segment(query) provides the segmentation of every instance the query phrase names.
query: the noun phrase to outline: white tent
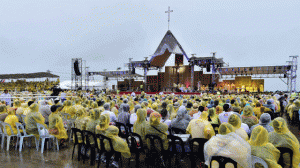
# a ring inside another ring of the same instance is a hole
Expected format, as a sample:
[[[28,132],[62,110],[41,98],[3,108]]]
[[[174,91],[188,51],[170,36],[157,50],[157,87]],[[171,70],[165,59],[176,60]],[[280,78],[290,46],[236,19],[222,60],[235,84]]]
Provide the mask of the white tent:
[[[91,90],[94,88],[96,89],[100,89],[104,88],[104,86],[103,82],[90,81],[89,84],[89,85],[88,89]],[[63,89],[71,89],[72,81],[70,80],[66,80],[68,81],[61,81],[60,84],[60,88]],[[85,86],[83,81],[83,89],[85,89]],[[73,88],[75,87],[73,83]]]

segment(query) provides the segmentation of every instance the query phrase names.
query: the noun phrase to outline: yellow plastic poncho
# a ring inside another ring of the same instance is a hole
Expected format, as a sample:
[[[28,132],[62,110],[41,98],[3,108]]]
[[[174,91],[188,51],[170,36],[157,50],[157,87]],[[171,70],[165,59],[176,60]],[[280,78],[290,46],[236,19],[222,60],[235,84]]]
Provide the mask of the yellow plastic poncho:
[[[63,112],[71,115],[71,118],[73,118],[76,112],[75,109],[72,105],[72,104],[70,100],[68,100],[63,103],[65,104],[62,111]],[[74,108],[72,109],[70,111],[70,108]],[[71,119],[69,117],[66,119]]]
[[[230,116],[228,120],[228,123],[232,125],[233,127],[233,132],[234,132],[240,136],[242,138],[247,141],[248,139],[249,141],[249,138],[246,132],[241,126],[241,120],[239,116],[235,114],[234,114],[230,115]]]
[[[75,118],[76,114],[76,110],[75,107],[72,106],[70,107],[66,110],[66,113],[71,115],[71,118]]]
[[[19,123],[18,117],[15,114],[15,110],[12,108],[11,107],[8,111],[8,115],[5,119],[4,122],[10,124],[13,132],[15,134],[19,133],[17,132],[16,123]],[[6,132],[7,130],[8,135],[11,135],[11,131],[9,127],[6,127]]]
[[[249,142],[248,141],[251,146],[251,155],[253,155],[263,159],[268,165],[269,168],[281,168],[281,166],[277,163],[279,159],[280,155],[280,151],[271,143],[269,143],[268,131],[262,126],[258,126],[253,129]]]
[[[205,143],[204,148],[205,165],[210,165],[212,155],[213,156],[221,156],[228,157],[232,159],[238,163],[238,168],[252,168],[251,151],[251,147],[248,142],[244,140],[239,136],[236,133],[232,132],[233,128],[231,124],[225,122],[220,125],[219,130],[217,135],[212,137],[209,141]],[[215,167],[215,161],[213,161],[212,164],[211,168]]]
[[[86,125],[84,117],[83,113],[84,115],[84,109],[82,108],[80,109],[76,112],[77,119],[76,117],[75,124],[75,128],[82,130],[85,130],[86,129]],[[80,134],[78,133],[77,135],[79,143],[82,143],[82,138]],[[75,138],[74,139],[75,141]]]
[[[91,115],[91,119],[88,121],[87,125],[86,130],[91,132],[94,133],[96,132],[96,126],[99,124],[100,120],[99,121],[100,115],[100,111],[99,109],[95,109],[90,111]],[[93,137],[90,137],[90,143],[93,144],[94,144],[94,140]]]
[[[26,133],[29,134],[33,134],[38,140],[39,136],[39,133],[37,127],[37,123],[44,125],[47,128],[46,124],[44,123],[45,121],[44,117],[38,112],[39,108],[39,107],[36,103],[34,103],[29,106],[30,112],[26,115],[25,119],[26,129]]]
[[[143,143],[145,140],[146,130],[146,126],[147,122],[146,121],[147,113],[146,111],[142,109],[138,109],[136,113],[137,115],[137,119],[136,121],[133,125],[133,132],[138,134],[141,136]]]
[[[117,118],[119,113],[119,112],[117,108],[115,107],[114,106],[111,110],[116,116]]]
[[[96,134],[101,134],[105,135],[105,132],[106,130],[109,126],[110,121],[110,117],[108,113],[104,114],[101,114],[99,120],[100,120],[99,125],[96,126]]]
[[[170,118],[168,119],[173,120],[175,117],[176,119],[177,113],[174,109],[173,105],[172,104],[168,104],[167,107],[167,111],[169,112],[170,116]]]
[[[219,124],[219,117],[216,113],[215,108],[210,108],[208,111],[209,116],[211,120],[210,123],[213,124]]]
[[[167,124],[159,122],[161,121],[161,115],[157,112],[152,112],[150,116],[150,123],[147,122],[146,127],[146,135],[149,134],[155,135],[159,136],[162,140],[163,142],[163,146],[166,151],[168,148],[168,143],[167,134],[168,128]],[[150,147],[150,142],[149,138],[146,142],[148,146],[149,149]],[[161,130],[159,131],[163,132],[161,133],[155,129]],[[153,128],[154,127],[156,128]]]
[[[242,120],[242,122],[248,125],[250,129],[253,125],[254,125],[258,124],[258,120],[256,116],[253,116],[253,108],[250,106],[246,106],[243,111]]]
[[[54,129],[58,130],[58,134],[53,134],[56,138],[60,140],[61,139],[68,139],[67,131],[66,131],[64,127],[62,118],[60,117],[58,113],[59,109],[56,109],[56,111],[51,113],[49,116],[49,129]]]
[[[204,112],[202,112],[200,117],[198,118],[200,119],[193,119],[189,124],[186,130],[187,134],[191,134],[192,138],[202,138],[209,139],[216,134],[212,126],[208,120],[208,114],[205,110]]]
[[[298,167],[300,161],[299,142],[295,135],[290,132],[288,128],[285,120],[281,117],[278,117],[274,119],[272,124],[275,131],[269,133],[269,142],[273,144],[276,147],[285,147],[289,148],[293,150],[293,167]],[[287,165],[289,166],[289,159],[290,159],[288,154],[284,154],[283,157],[286,164]]]
[[[300,101],[298,100],[296,100],[293,105],[289,106],[288,111],[288,113],[291,119],[292,119],[293,115],[293,111],[299,111],[300,107]]]
[[[16,113],[16,114],[21,115],[22,115],[24,110],[23,109],[21,106],[21,102],[17,100],[17,101],[14,102],[14,107],[17,108]]]
[[[115,151],[120,152],[123,157],[126,158],[130,158],[131,156],[130,150],[126,141],[125,141],[121,138],[118,136],[119,130],[117,127],[113,126],[109,126],[106,131],[106,136],[109,138],[111,138],[113,147]],[[105,148],[106,150],[110,150],[110,147],[108,142],[105,143]]]

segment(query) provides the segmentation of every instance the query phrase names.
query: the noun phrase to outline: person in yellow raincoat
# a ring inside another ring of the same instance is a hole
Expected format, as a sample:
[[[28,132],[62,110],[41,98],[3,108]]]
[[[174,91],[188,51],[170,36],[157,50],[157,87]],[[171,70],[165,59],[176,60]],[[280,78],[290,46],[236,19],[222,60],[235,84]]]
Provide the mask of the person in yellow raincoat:
[[[16,114],[21,115],[23,114],[23,108],[21,106],[21,102],[19,100],[15,100],[17,101],[14,101],[14,107],[17,108],[16,113]]]
[[[262,126],[258,126],[253,129],[253,130],[249,141],[248,141],[251,146],[251,155],[256,156],[263,159],[268,165],[269,168],[281,168],[281,166],[277,163],[279,159],[280,155],[280,151],[271,143],[269,143],[268,131]],[[260,168],[257,164],[256,167],[258,167]]]
[[[274,119],[272,123],[273,124],[274,132],[269,132],[269,142],[273,144],[276,147],[284,147],[289,148],[293,150],[293,163],[292,167],[295,168],[297,167],[298,168],[300,161],[299,142],[295,135],[290,132],[288,128],[285,120],[281,117],[278,117]],[[287,166],[291,166],[289,165],[290,161],[290,157],[289,154],[284,154],[283,156],[285,165]]]
[[[288,111],[287,111],[290,118],[291,120],[293,117],[293,112],[295,111],[299,111],[300,107],[300,101],[298,100],[296,100],[290,107],[289,105]]]
[[[62,118],[60,117],[58,113],[62,108],[62,106],[58,105],[54,105],[52,106],[51,107],[51,112],[52,112],[49,117],[49,134],[53,135],[54,136],[59,140],[60,140],[61,144],[59,145],[66,145],[64,144],[68,138],[67,132],[64,127]]]
[[[10,124],[11,128],[12,128],[13,134],[17,134],[18,133],[17,130],[16,123],[19,123],[18,117],[15,114],[15,108],[9,108],[8,111],[8,116],[6,117],[4,122]],[[11,135],[11,131],[10,128],[6,127],[6,132],[7,130],[8,135]]]
[[[47,129],[47,125],[45,124],[45,120],[43,116],[38,112],[39,108],[38,104],[34,103],[33,103],[29,106],[30,112],[26,115],[25,119],[26,129],[26,133],[30,135],[30,134],[34,135],[38,140],[39,138],[39,134],[37,126],[37,123],[44,125]]]
[[[98,125],[96,127],[96,134],[101,134],[105,136],[106,136],[106,130],[109,129],[107,128],[111,126],[109,125],[110,121],[110,116],[107,112],[106,114],[101,114],[99,120],[100,121]],[[98,145],[99,149],[101,148],[100,145],[100,141],[98,138]]]
[[[216,109],[214,108],[210,108],[208,111],[208,121],[212,124],[218,124],[219,125],[220,124],[219,117],[216,113]]]
[[[240,168],[252,168],[251,152],[251,148],[250,144],[235,133],[233,131],[234,129],[232,125],[228,123],[225,122],[220,125],[217,135],[212,137],[211,139],[206,142],[204,146],[204,150],[205,164],[209,166],[211,168],[217,167],[215,161],[212,161],[212,165],[210,165],[212,156],[221,156],[230,158],[237,162],[237,167]]]
[[[0,106],[0,121],[4,122],[6,117],[8,116],[7,110],[7,106],[3,104],[1,105]]]
[[[242,122],[248,125],[250,129],[253,125],[254,125],[258,124],[258,120],[256,116],[253,115],[253,108],[250,106],[246,106],[243,111],[242,120]]]
[[[90,111],[91,115],[91,119],[87,122],[87,125],[86,130],[91,132],[94,133],[96,132],[96,127],[98,123],[99,125],[100,120],[99,122],[100,114],[100,110],[98,109],[94,109]],[[90,143],[93,144],[94,144],[94,140],[91,136],[90,138]]]
[[[146,131],[146,127],[147,121],[146,123],[147,112],[143,109],[138,109],[136,113],[137,117],[137,119],[135,123],[133,125],[133,132],[138,134],[141,136],[143,143],[145,140]]]
[[[176,118],[177,114],[177,111],[175,111],[174,106],[172,104],[168,104],[167,106],[167,110],[170,115],[170,118],[169,119],[171,120],[175,118]]]
[[[118,136],[119,132],[119,129],[115,126],[109,126],[106,131],[106,136],[112,140],[113,149],[118,152],[120,152],[123,157],[126,158],[130,158],[131,156],[130,150],[126,141],[125,141],[121,138]],[[110,146],[108,142],[105,143],[105,148],[106,150],[110,150]]]
[[[146,127],[145,125],[146,134],[145,132],[146,136],[148,134],[155,135],[159,136],[162,140],[163,142],[163,146],[166,151],[168,148],[168,143],[167,134],[168,128],[167,124],[159,122],[161,121],[161,115],[157,112],[152,112],[150,116],[150,122],[147,122]],[[146,141],[149,149],[150,147],[150,140]]]
[[[233,127],[233,132],[235,132],[237,134],[246,141],[250,139],[249,138],[246,132],[241,126],[241,120],[239,116],[235,114],[231,114],[228,120],[228,123],[232,125]]]
[[[84,114],[84,110],[85,109],[81,108],[76,112],[77,119],[76,117],[75,124],[75,128],[82,130],[85,130],[86,128],[85,118],[83,117],[85,117]],[[82,142],[82,138],[80,134],[78,133],[77,135],[79,143],[81,143]],[[74,139],[75,141],[75,138]]]
[[[189,123],[188,128],[187,126],[186,132],[187,134],[191,134],[192,138],[202,138],[209,139],[216,134],[212,126],[208,120],[208,112],[205,111],[201,113],[201,117],[198,118],[200,119],[194,119],[190,122]]]
[[[75,114],[76,113],[71,111],[68,109],[72,108],[72,102],[69,100],[68,100],[64,102],[64,105],[62,111],[63,112],[71,115],[71,119],[72,118],[72,114],[74,117]],[[70,112],[74,114],[67,113]],[[70,119],[69,117],[66,119]]]

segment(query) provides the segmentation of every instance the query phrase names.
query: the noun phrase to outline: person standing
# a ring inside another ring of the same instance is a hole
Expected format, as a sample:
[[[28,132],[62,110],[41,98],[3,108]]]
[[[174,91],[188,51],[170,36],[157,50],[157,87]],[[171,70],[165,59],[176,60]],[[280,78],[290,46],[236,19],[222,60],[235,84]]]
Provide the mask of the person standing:
[[[1,101],[5,101],[7,106],[11,106],[11,95],[9,94],[7,89],[5,89],[3,93],[0,95]]]

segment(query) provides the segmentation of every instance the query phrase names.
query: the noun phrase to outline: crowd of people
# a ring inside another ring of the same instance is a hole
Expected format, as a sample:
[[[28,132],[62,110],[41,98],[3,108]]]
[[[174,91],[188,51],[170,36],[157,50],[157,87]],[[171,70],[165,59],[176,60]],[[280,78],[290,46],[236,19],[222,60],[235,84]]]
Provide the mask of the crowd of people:
[[[37,92],[47,90],[49,90],[60,83],[59,79],[56,80],[58,81],[49,81],[49,79],[44,80],[46,81],[35,81],[17,80],[13,81],[13,80],[10,81],[0,82],[0,88],[4,90],[19,91],[19,92],[22,91]]]
[[[75,119],[75,127],[81,130],[86,130],[96,134],[102,134],[112,139],[114,149],[118,152],[125,158],[130,158],[131,154],[127,142],[118,136],[120,130],[115,125],[116,121],[126,125],[133,124],[133,132],[139,134],[146,147],[150,145],[146,138],[147,134],[158,135],[162,140],[164,150],[168,150],[169,145],[167,137],[169,133],[169,128],[176,128],[182,130],[192,138],[203,138],[208,139],[204,146],[205,165],[210,166],[212,156],[222,156],[230,158],[237,162],[238,167],[248,168],[252,167],[251,155],[261,158],[267,163],[270,168],[281,167],[278,163],[280,152],[277,148],[282,147],[290,148],[293,152],[293,157],[287,154],[283,155],[285,165],[289,166],[290,159],[292,159],[292,167],[298,167],[300,161],[299,142],[295,135],[289,131],[286,120],[282,117],[286,114],[289,118],[293,118],[293,111],[299,111],[300,107],[300,101],[296,95],[289,96],[281,94],[265,95],[215,95],[211,94],[193,95],[184,95],[164,94],[148,95],[143,92],[139,95],[122,95],[94,94],[91,92],[80,91],[76,92],[69,91],[60,93],[61,96],[56,99],[48,99],[41,100],[34,98],[27,101],[21,97],[13,100],[13,106],[9,107],[3,98],[0,107],[0,121],[8,123],[12,126],[13,131],[16,135],[16,123],[21,121],[16,115],[26,115],[25,120],[26,130],[27,134],[32,134],[38,137],[39,133],[37,127],[37,123],[42,124],[49,130],[49,134],[53,135],[61,141],[61,146],[65,146],[68,138],[66,127],[63,121],[62,114],[67,113],[73,119]],[[78,140],[82,142],[80,135]]]

